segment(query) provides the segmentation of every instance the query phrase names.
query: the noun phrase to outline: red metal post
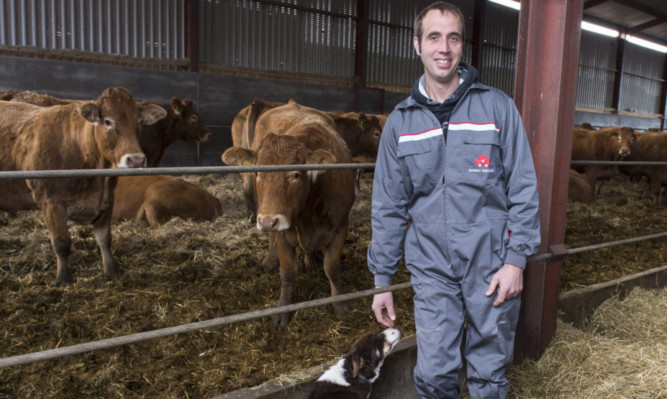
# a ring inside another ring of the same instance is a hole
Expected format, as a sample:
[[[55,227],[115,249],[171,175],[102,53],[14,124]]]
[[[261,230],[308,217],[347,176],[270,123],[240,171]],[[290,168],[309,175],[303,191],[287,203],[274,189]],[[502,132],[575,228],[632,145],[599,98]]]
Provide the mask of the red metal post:
[[[549,252],[552,246],[563,244],[564,240],[568,179],[577,84],[583,0],[522,0],[520,10],[515,93],[514,99],[523,119],[532,149],[538,180],[542,242],[539,253]],[[523,302],[516,339],[515,358],[519,360],[526,358],[537,359],[542,355],[555,331],[557,315],[561,265],[561,259],[530,262],[525,272]]]

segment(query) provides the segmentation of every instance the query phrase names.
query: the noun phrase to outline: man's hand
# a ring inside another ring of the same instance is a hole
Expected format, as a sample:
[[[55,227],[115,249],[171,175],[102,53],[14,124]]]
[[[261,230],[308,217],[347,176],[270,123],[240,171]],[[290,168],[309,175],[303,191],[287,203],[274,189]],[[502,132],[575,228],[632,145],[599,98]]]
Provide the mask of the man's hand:
[[[493,277],[485,295],[490,297],[497,290],[497,297],[493,304],[494,307],[500,305],[506,300],[518,296],[521,292],[523,288],[523,269],[510,264],[505,264]]]
[[[373,301],[372,308],[375,314],[377,321],[387,327],[394,327],[394,322],[396,318],[393,302],[393,297],[392,292],[384,292],[386,293],[375,294]]]

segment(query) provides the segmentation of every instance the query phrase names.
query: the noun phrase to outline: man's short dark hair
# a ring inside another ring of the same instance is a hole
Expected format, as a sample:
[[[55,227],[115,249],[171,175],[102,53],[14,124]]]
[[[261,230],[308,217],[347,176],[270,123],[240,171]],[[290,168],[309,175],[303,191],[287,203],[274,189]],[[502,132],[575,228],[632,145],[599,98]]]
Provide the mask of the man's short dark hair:
[[[464,35],[465,25],[465,19],[463,14],[461,10],[456,6],[450,3],[442,1],[438,1],[429,5],[420,11],[416,17],[414,23],[414,34],[418,39],[420,45],[423,33],[422,23],[425,16],[429,11],[437,9],[443,13],[447,12],[459,17],[461,28],[461,35],[463,40]]]

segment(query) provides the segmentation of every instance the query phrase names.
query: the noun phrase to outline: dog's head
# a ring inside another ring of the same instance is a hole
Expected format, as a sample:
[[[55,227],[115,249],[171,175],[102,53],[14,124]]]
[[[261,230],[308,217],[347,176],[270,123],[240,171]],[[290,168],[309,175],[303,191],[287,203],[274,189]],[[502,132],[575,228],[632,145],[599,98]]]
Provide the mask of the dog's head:
[[[380,333],[366,335],[357,341],[346,356],[347,361],[346,366],[351,374],[352,378],[356,378],[360,376],[372,383],[378,378],[380,369],[386,356],[394,349],[400,338],[400,332],[395,328],[389,328]]]

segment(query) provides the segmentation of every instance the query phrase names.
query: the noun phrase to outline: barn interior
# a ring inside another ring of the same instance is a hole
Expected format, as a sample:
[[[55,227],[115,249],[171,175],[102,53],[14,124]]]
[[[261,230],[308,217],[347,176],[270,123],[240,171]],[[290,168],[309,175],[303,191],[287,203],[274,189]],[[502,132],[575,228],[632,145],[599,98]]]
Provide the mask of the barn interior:
[[[205,143],[174,142],[168,149],[161,167],[223,166],[219,155],[231,145],[230,126],[238,111],[257,98],[273,101],[293,100],[318,109],[386,113],[405,97],[413,81],[422,71],[411,47],[412,15],[431,0],[410,2],[370,0],[322,1],[255,0],[233,1],[110,1],[97,4],[65,0],[50,3],[22,0],[0,4],[0,90],[28,90],[71,99],[95,98],[108,86],[128,87],[136,99],[167,104],[173,96],[193,99],[214,137]],[[195,223],[174,221],[154,231],[132,221],[114,226],[114,244],[125,274],[120,280],[108,282],[100,275],[95,243],[87,227],[76,228],[77,286],[64,289],[49,287],[55,265],[39,213],[0,218],[3,281],[4,357],[273,306],[277,296],[276,277],[263,270],[264,241],[244,220],[236,174],[186,177],[216,194],[225,209],[225,217],[205,228]],[[208,330],[163,341],[158,346],[148,343],[40,364],[0,369],[0,393],[8,397],[32,396],[67,397],[84,392],[92,396],[138,396],[207,397],[262,382],[296,369],[333,361],[361,331],[373,330],[368,300],[356,302],[352,316],[341,321],[315,310],[301,311],[287,330],[278,330],[267,320]],[[521,5],[548,16],[552,5],[570,25],[581,21],[609,29],[602,34],[587,29],[562,32],[555,44],[577,38],[577,55],[570,61],[575,69],[537,64],[540,74],[558,73],[564,83],[560,95],[570,99],[558,104],[559,115],[542,121],[554,135],[565,136],[573,125],[630,126],[637,130],[665,129],[667,89],[667,16],[663,0],[577,0],[561,8],[548,1],[524,0]],[[562,193],[555,192],[549,208],[563,224],[549,224],[563,233],[566,247],[578,247],[661,232],[667,224],[666,206],[655,207],[635,183],[616,178],[604,187],[605,196],[592,204],[565,204]],[[527,16],[523,27],[519,10],[496,2],[457,0],[467,17],[466,60],[480,68],[482,81],[530,104],[533,83],[518,72],[517,53],[540,58],[529,46],[519,47],[521,29],[530,29]],[[544,279],[557,292],[619,278],[666,263],[660,240],[568,257],[556,279]],[[356,229],[348,241],[346,291],[363,290],[371,285],[364,258],[369,239],[367,201],[361,194],[355,206]],[[319,270],[305,270],[300,282],[304,286],[299,301],[327,296],[326,282]],[[554,330],[549,328],[530,351],[543,353]],[[655,51],[626,38],[633,37],[659,45]],[[409,314],[410,293],[401,295],[405,313]],[[566,142],[540,143],[543,148],[566,146]],[[368,176],[361,190],[370,191]],[[46,375],[55,368],[62,376]],[[548,168],[563,167],[554,160]],[[405,330],[415,328],[406,319]],[[541,49],[566,54],[562,49]],[[406,272],[398,281],[409,281]]]

